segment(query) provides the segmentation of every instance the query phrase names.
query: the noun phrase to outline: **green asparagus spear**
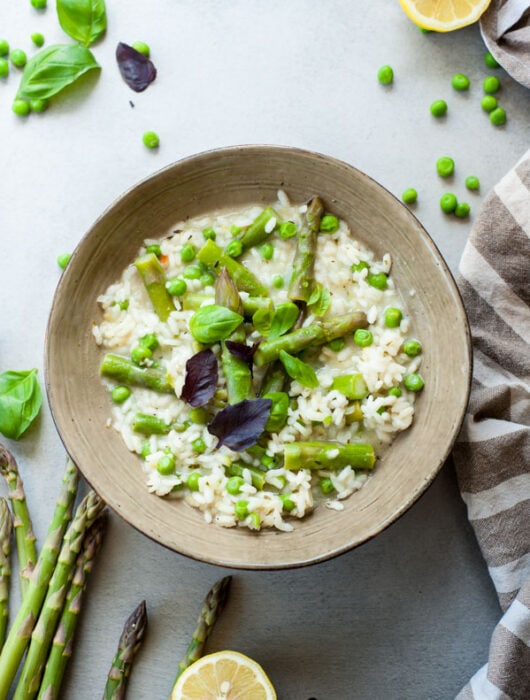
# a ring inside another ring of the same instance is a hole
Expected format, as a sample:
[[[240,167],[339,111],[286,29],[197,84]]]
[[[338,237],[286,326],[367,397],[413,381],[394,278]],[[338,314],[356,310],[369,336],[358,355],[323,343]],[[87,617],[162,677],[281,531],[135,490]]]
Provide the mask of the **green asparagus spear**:
[[[174,390],[169,381],[167,374],[163,371],[151,367],[143,368],[136,365],[128,358],[110,353],[104,356],[100,369],[100,374],[105,377],[116,380],[119,383],[144,387],[163,393],[172,393]]]
[[[358,328],[363,328],[367,326],[366,315],[362,312],[352,312],[321,321],[317,321],[307,326],[295,330],[282,336],[262,342],[255,354],[254,359],[256,366],[262,366],[279,358],[280,349],[293,355],[308,347],[315,347],[326,343],[336,338],[350,334]]]
[[[293,264],[293,270],[288,291],[288,296],[291,301],[307,303],[313,289],[313,272],[319,227],[324,208],[322,201],[318,196],[314,196],[308,204],[305,223],[298,234],[297,247]]]
[[[243,252],[261,243],[271,234],[274,227],[268,230],[267,224],[273,218],[279,223],[279,217],[276,211],[271,207],[266,207],[246,229],[239,238],[243,246]]]
[[[145,435],[150,435],[155,434],[159,435],[163,434],[167,434],[171,431],[172,425],[166,423],[161,419],[153,415],[141,413],[137,413],[134,418],[133,427],[132,425],[134,431]]]
[[[0,648],[2,647],[7,633],[9,613],[9,585],[11,573],[10,554],[11,554],[12,520],[11,514],[6,499],[0,498]]]
[[[263,377],[258,393],[259,396],[264,396],[265,394],[272,393],[281,392],[284,390],[285,384],[288,378],[283,364],[277,360],[269,365]]]
[[[243,265],[226,254],[221,247],[216,244],[213,240],[209,239],[203,247],[197,252],[197,258],[218,273],[223,268],[227,269],[238,290],[247,292],[252,296],[256,296],[267,297],[269,293],[267,288]]]
[[[146,604],[144,599],[130,616],[125,623],[106,683],[103,700],[124,700],[127,682],[132,668],[134,657],[143,640],[147,625],[147,619]]]
[[[326,469],[337,470],[349,465],[354,469],[371,470],[375,463],[375,454],[373,446],[369,444],[354,443],[350,444],[314,441],[315,442],[295,442],[284,444],[284,467],[289,470],[308,469]]]
[[[368,395],[369,391],[363,376],[359,373],[343,375],[336,376],[333,380],[332,388],[338,391],[351,400],[358,400],[362,399]]]
[[[148,253],[138,258],[137,258],[134,264],[141,277],[154,309],[160,320],[166,321],[171,312],[175,310],[173,300],[166,288],[166,278],[164,270],[159,260],[154,253]]]
[[[27,591],[29,578],[37,560],[36,540],[26,500],[23,482],[20,476],[17,463],[14,457],[4,446],[0,444],[0,470],[7,483],[14,516],[13,522],[19,565],[19,572],[21,592],[23,597]]]
[[[108,512],[104,509],[92,526],[87,532],[83,544],[83,548],[77,558],[76,566],[74,574],[54,637],[44,672],[38,695],[38,700],[57,700],[59,695],[66,668],[72,654],[72,646],[88,576],[92,570],[96,555],[99,550],[106,528]]]
[[[225,472],[227,476],[237,476],[242,477],[244,469],[248,469],[251,478],[252,484],[257,490],[262,490],[265,483],[265,473],[257,468],[242,462],[232,462],[230,465],[225,467]]]
[[[66,597],[79,555],[79,549],[90,545],[91,555],[93,555],[93,545],[101,539],[106,522],[106,518],[103,511],[86,532],[67,547],[66,538],[55,569],[49,583],[48,590],[32,633],[29,646],[14,696],[14,700],[31,700],[35,698],[40,688],[42,676],[55,631],[62,611],[64,607]]]
[[[227,600],[232,578],[231,576],[226,576],[216,582],[209,591],[205,599],[198,619],[196,627],[183,659],[179,662],[175,683],[184,670],[201,657],[204,653],[207,640],[225,606]]]

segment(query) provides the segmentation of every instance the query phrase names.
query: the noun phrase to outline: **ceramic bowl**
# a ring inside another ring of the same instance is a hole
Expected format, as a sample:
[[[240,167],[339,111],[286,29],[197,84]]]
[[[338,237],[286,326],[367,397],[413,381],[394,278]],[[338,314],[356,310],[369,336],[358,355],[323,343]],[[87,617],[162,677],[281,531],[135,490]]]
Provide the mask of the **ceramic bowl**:
[[[144,534],[175,552],[212,564],[243,569],[275,569],[295,567],[321,562],[347,551],[377,535],[405,512],[428,487],[448,456],[462,422],[468,398],[471,370],[469,329],[457,287],[436,246],[411,211],[372,178],[347,163],[316,153],[287,147],[258,145],[225,148],[189,157],[159,171],[125,192],[99,217],[77,247],[56,290],[47,331],[45,366],[47,392],[55,423],[68,452],[88,482],[121,517]],[[366,243],[379,257],[389,251],[393,259],[393,276],[399,289],[416,291],[407,299],[417,335],[424,345],[422,370],[426,386],[417,401],[414,425],[398,437],[361,490],[345,500],[343,512],[320,507],[303,520],[295,520],[295,530],[285,533],[270,529],[256,533],[244,528],[222,528],[205,522],[201,513],[180,500],[164,499],[148,493],[138,456],[129,452],[116,431],[107,427],[112,405],[107,391],[100,381],[99,368],[103,353],[94,341],[90,328],[102,318],[97,298],[136,256],[145,238],[162,237],[177,221],[219,210],[274,202],[279,188],[285,190],[293,202],[301,202],[318,193],[332,210],[349,223],[353,235]]]

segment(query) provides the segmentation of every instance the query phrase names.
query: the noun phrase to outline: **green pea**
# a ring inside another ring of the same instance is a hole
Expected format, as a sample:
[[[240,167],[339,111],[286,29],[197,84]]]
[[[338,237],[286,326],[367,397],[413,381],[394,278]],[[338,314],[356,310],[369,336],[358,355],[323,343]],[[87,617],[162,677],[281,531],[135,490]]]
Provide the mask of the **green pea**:
[[[319,228],[320,232],[327,233],[332,233],[336,231],[339,227],[339,220],[336,216],[329,214],[325,214],[321,219]]]
[[[445,100],[439,99],[431,103],[430,108],[431,113],[433,116],[438,118],[443,116],[447,113],[448,106]]]
[[[260,252],[262,256],[265,260],[271,260],[273,257],[274,252],[274,248],[272,244],[270,243],[264,243],[260,248]]]
[[[297,232],[297,227],[295,223],[291,221],[284,221],[279,225],[278,233],[281,238],[288,239],[296,236]]]
[[[208,420],[208,415],[206,410],[202,406],[197,408],[193,408],[190,410],[189,417],[192,423],[205,425]]]
[[[497,108],[498,104],[497,98],[492,95],[485,95],[481,101],[481,106],[484,111],[490,113]]]
[[[12,104],[12,111],[18,116],[27,116],[30,112],[30,107],[29,103],[25,100],[19,99],[15,99]]]
[[[158,258],[160,258],[162,254],[161,246],[158,244],[151,244],[147,246],[146,247],[146,254],[153,254]]]
[[[114,403],[119,404],[123,403],[128,399],[131,394],[131,390],[127,386],[123,385],[119,385],[112,388],[111,394],[111,398]]]
[[[458,91],[463,91],[468,90],[470,86],[470,82],[469,78],[465,75],[461,73],[458,73],[452,76],[451,84],[454,89]]]
[[[506,112],[502,107],[498,107],[490,112],[490,120],[493,125],[498,126],[506,124]]]
[[[193,472],[188,475],[186,483],[188,487],[191,491],[199,491],[199,481],[202,475],[198,472]]]
[[[377,289],[381,290],[385,290],[387,287],[388,276],[384,273],[369,273],[367,277],[368,284]]]
[[[215,241],[216,239],[216,233],[214,229],[210,227],[208,227],[202,230],[202,234],[205,240],[211,240]]]
[[[500,79],[496,76],[487,76],[483,82],[483,89],[485,93],[490,94],[498,92],[500,88]]]
[[[153,131],[145,131],[142,136],[142,140],[145,146],[150,149],[155,149],[159,147],[160,141],[159,136]]]
[[[22,68],[26,65],[27,61],[27,56],[25,52],[21,49],[13,49],[10,53],[10,59],[12,64],[18,68]]]
[[[337,338],[329,342],[327,345],[332,351],[337,352],[341,351],[345,347],[346,343],[344,338],[342,336],[341,338]]]
[[[241,489],[245,482],[243,478],[239,476],[232,476],[227,480],[226,487],[227,492],[232,495],[236,495],[241,492]]]
[[[413,188],[409,188],[405,190],[404,190],[401,197],[403,202],[407,204],[412,204],[416,202],[417,200],[418,195],[417,191]]]
[[[394,73],[392,67],[389,65],[385,65],[380,67],[377,73],[377,78],[380,83],[384,85],[388,85],[393,83],[394,77]]]
[[[249,513],[248,508],[248,501],[241,499],[235,503],[234,508],[234,514],[238,520],[243,520],[247,517]]]
[[[200,279],[203,273],[203,271],[201,267],[197,265],[191,265],[183,269],[182,276],[187,279]]]
[[[323,494],[327,495],[331,493],[335,490],[332,480],[328,477],[324,477],[319,479],[319,485],[320,489]]]
[[[69,253],[63,253],[65,254],[60,254],[57,258],[57,263],[61,269],[65,269],[73,254]]]
[[[422,352],[422,346],[420,342],[413,339],[409,339],[403,343],[403,351],[407,356],[411,357],[415,357]]]
[[[387,395],[390,396],[394,396],[398,398],[402,396],[402,392],[400,388],[396,386],[397,387],[392,387],[387,391]]]
[[[0,58],[0,78],[7,77],[9,73],[9,65],[8,61],[4,58]]]
[[[186,293],[187,289],[186,280],[176,277],[170,279],[166,282],[165,286],[170,295],[175,296],[181,296]]]
[[[45,9],[47,6],[47,0],[31,0],[31,5],[36,9]]]
[[[4,39],[0,39],[0,56],[5,56],[9,54],[10,47],[8,41]]]
[[[272,279],[272,284],[274,288],[278,289],[282,289],[284,286],[285,281],[282,275],[274,275]]]
[[[480,188],[480,182],[478,177],[474,176],[468,176],[465,180],[465,184],[466,188],[473,191],[481,189]]]
[[[169,475],[173,473],[175,468],[175,459],[174,455],[170,454],[164,454],[157,462],[157,471],[162,475]]]
[[[280,498],[282,502],[282,508],[287,512],[291,512],[295,507],[295,502],[290,498],[290,494],[280,494]]]
[[[140,53],[145,56],[148,57],[150,56],[150,47],[144,42],[140,41],[136,41],[132,43],[132,48],[133,48]]]
[[[484,61],[487,67],[492,68],[498,68],[501,66],[500,65],[491,53],[492,52],[487,52],[484,56]]]
[[[454,211],[455,216],[458,218],[466,218],[470,213],[470,206],[468,203],[464,202],[459,202],[456,207]]]
[[[44,45],[45,40],[44,35],[38,32],[34,32],[36,33],[32,33],[30,37],[34,45],[40,48]]]
[[[403,317],[402,313],[400,309],[395,307],[390,307],[385,310],[384,321],[385,319],[385,325],[390,328],[395,328],[399,327]]]
[[[148,360],[152,359],[152,352],[149,348],[142,345],[138,345],[131,349],[131,358],[134,363],[138,365],[143,365]]]
[[[373,344],[373,336],[372,332],[366,329],[357,329],[354,333],[353,337],[354,343],[360,347],[367,347]]]
[[[253,512],[249,514],[250,520],[250,525],[251,525],[253,529],[259,530],[261,525],[261,519],[260,515],[256,512]]]
[[[48,108],[49,104],[49,100],[42,98],[37,99],[31,99],[29,102],[30,110],[37,113],[42,113]]]
[[[243,243],[237,239],[232,241],[227,245],[225,250],[226,254],[233,258],[239,257],[243,252]]]
[[[181,250],[180,255],[182,262],[187,263],[191,262],[195,259],[196,253],[196,249],[194,245],[190,243],[185,243]]]
[[[144,335],[139,339],[139,344],[150,349],[152,352],[159,346],[159,342],[157,337],[155,333],[148,333]]]
[[[443,212],[448,213],[452,213],[455,211],[457,204],[457,198],[454,194],[450,193],[445,193],[440,199],[440,206]]]
[[[205,441],[201,438],[200,437],[196,439],[191,443],[193,451],[198,454],[203,454],[206,450],[206,445]]]
[[[403,379],[403,383],[406,389],[410,391],[417,392],[421,391],[424,387],[424,381],[421,375],[416,373],[411,373],[406,375]]]
[[[230,234],[234,237],[235,237],[241,233],[242,229],[240,226],[233,224],[235,225],[231,225],[230,230]]]
[[[439,175],[444,178],[448,177],[453,174],[455,165],[453,159],[447,156],[443,156],[438,159],[436,163],[436,168]]]
[[[213,273],[207,272],[203,274],[202,274],[200,278],[200,283],[201,283],[203,287],[211,286],[214,285],[215,281],[215,276]]]
[[[369,269],[369,265],[366,261],[362,260],[358,262],[360,263],[354,263],[351,268],[353,272],[360,272],[364,269]]]

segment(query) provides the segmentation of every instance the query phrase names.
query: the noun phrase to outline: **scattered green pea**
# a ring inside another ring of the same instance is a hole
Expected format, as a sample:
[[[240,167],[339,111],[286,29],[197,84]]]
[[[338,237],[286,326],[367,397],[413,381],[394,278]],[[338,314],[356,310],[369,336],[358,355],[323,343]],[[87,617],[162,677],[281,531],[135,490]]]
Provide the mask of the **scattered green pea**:
[[[445,100],[439,99],[431,103],[430,108],[431,113],[433,116],[438,118],[444,116],[447,112],[448,106]]]
[[[275,289],[282,289],[284,286],[285,282],[283,276],[278,274],[279,275],[275,275],[272,279],[272,284]]]
[[[466,188],[473,191],[475,190],[479,190],[480,188],[480,182],[478,177],[476,176],[468,176],[465,180],[465,184]]]
[[[448,177],[453,174],[455,165],[453,159],[447,156],[443,156],[438,159],[436,163],[436,168],[439,175],[444,178]]]
[[[8,41],[4,39],[0,39],[0,56],[5,56],[9,54],[10,47]]]
[[[490,122],[496,126],[502,125],[506,123],[506,113],[504,109],[500,107],[496,107],[495,109],[490,112]]]
[[[391,387],[387,392],[388,397],[389,396],[394,396],[398,398],[402,396],[402,392],[400,388],[396,386],[395,387]]]
[[[132,48],[133,48],[140,53],[145,56],[148,57],[150,56],[150,47],[144,42],[140,41],[136,41],[132,43]]]
[[[402,312],[399,308],[393,307],[388,307],[385,311],[384,317],[385,325],[389,328],[395,328],[399,327],[403,317]]]
[[[385,65],[380,67],[377,73],[377,77],[379,82],[384,85],[388,85],[393,83],[394,77],[394,71],[390,65]]]
[[[165,285],[167,290],[171,296],[182,296],[187,290],[187,285],[185,280],[177,277],[168,280]]]
[[[323,494],[327,495],[331,493],[335,490],[332,480],[328,477],[324,477],[319,479],[319,485],[320,489]]]
[[[481,101],[481,106],[484,111],[488,112],[492,112],[498,105],[497,97],[496,99],[493,95],[485,95]]]
[[[283,511],[284,510],[287,512],[291,512],[295,507],[295,503],[290,496],[290,494],[280,494],[280,498],[282,502]]]
[[[459,202],[456,207],[454,211],[454,215],[458,218],[467,218],[470,213],[470,205],[465,202]]]
[[[202,230],[202,234],[205,240],[211,240],[215,241],[216,239],[216,233],[214,229],[210,227],[208,227]]]
[[[491,53],[492,52],[487,52],[484,56],[484,61],[487,67],[492,68],[498,68],[501,66],[500,65]]]
[[[193,451],[198,454],[203,454],[206,450],[206,444],[202,437],[201,439],[200,437],[196,439],[191,443]]]
[[[367,277],[368,284],[372,285],[371,286],[380,290],[385,290],[387,287],[387,281],[388,279],[386,273],[369,273]]]
[[[188,488],[192,491],[199,491],[199,481],[202,475],[198,472],[191,472],[188,476],[186,482]]]
[[[236,239],[227,244],[225,250],[226,254],[233,258],[239,257],[243,252],[243,245],[241,241]]]
[[[483,88],[485,93],[489,94],[496,93],[500,88],[500,79],[496,76],[487,76],[483,82]]]
[[[410,391],[417,392],[421,391],[424,387],[424,381],[421,375],[416,373],[411,373],[404,376],[403,383],[406,389]]]
[[[404,190],[401,196],[402,201],[407,204],[412,204],[416,202],[418,195],[417,191],[413,188],[409,188]]]
[[[205,272],[207,273],[203,273],[199,279],[202,286],[205,287],[214,285],[215,281],[215,276],[214,274],[210,272]]]
[[[197,265],[190,265],[183,270],[182,275],[185,279],[200,279],[203,273],[203,271],[201,267]]]
[[[262,456],[260,460],[260,464],[267,470],[274,468],[276,465],[276,463],[273,457],[269,455],[266,454]]]
[[[154,149],[158,147],[160,143],[159,136],[153,131],[145,131],[142,136],[142,140],[145,146],[150,149]]]
[[[42,98],[38,98],[29,100],[30,110],[37,113],[42,113],[48,108],[49,104],[49,100]]]
[[[454,89],[458,91],[463,91],[468,90],[470,86],[470,82],[469,78],[465,75],[461,73],[458,73],[452,76],[451,84]]]
[[[12,106],[12,111],[18,116],[27,116],[30,112],[30,107],[29,103],[25,100],[19,99],[14,99]]]
[[[353,272],[360,272],[364,269],[369,269],[369,266],[367,262],[363,260],[362,260],[358,263],[354,263],[351,268]]]
[[[26,65],[27,61],[27,56],[25,52],[21,49],[13,49],[10,53],[10,59],[12,64],[18,68],[22,68]]]
[[[226,487],[227,492],[232,495],[236,495],[241,492],[241,489],[245,482],[243,478],[239,476],[232,476],[227,480]]]
[[[127,386],[123,385],[119,385],[114,387],[111,391],[111,398],[114,403],[119,404],[123,403],[128,399],[131,394],[131,390]]]
[[[36,33],[32,33],[30,37],[34,45],[40,48],[44,45],[45,41],[43,34],[39,32],[34,32]]]
[[[320,232],[327,233],[332,233],[336,231],[339,227],[339,221],[337,217],[330,214],[325,214],[321,219],[319,228]]]
[[[185,243],[181,250],[180,255],[182,262],[187,263],[191,262],[195,259],[196,255],[196,249],[194,245],[190,243]]]
[[[443,212],[448,213],[446,214],[452,213],[455,211],[457,204],[457,197],[452,193],[446,193],[440,197],[440,206]]]
[[[73,254],[69,253],[65,253],[57,256],[57,263],[61,269],[65,269]]]
[[[8,61],[4,58],[0,58],[0,78],[7,77],[9,73],[9,65]]]
[[[261,519],[260,515],[256,512],[252,512],[249,514],[250,520],[250,527],[254,529],[259,530],[261,525]]]
[[[152,359],[152,351],[147,347],[140,344],[132,348],[131,353],[131,358],[134,363],[139,365],[145,364],[146,361]]]
[[[236,517],[240,520],[244,520],[249,514],[248,507],[248,501],[241,499],[235,503],[234,508],[234,513]]]
[[[272,243],[264,243],[260,248],[260,252],[262,256],[265,260],[270,260],[273,258],[274,250]]]
[[[29,0],[31,1],[31,5],[36,9],[45,9],[47,6],[47,0]]]
[[[189,415],[191,422],[197,424],[206,424],[208,417],[207,411],[202,407],[198,407],[196,408],[192,408]]]
[[[337,352],[341,351],[345,347],[346,343],[344,338],[340,337],[330,341],[327,345],[332,351]]]
[[[297,227],[295,223],[291,221],[285,221],[280,224],[278,231],[278,234],[281,238],[288,239],[296,236],[297,232]]]
[[[173,473],[175,468],[175,459],[174,455],[170,454],[164,454],[157,462],[157,470],[160,474],[165,475],[169,475]]]
[[[149,348],[152,352],[159,347],[159,342],[156,333],[148,333],[144,335],[139,339],[139,344],[144,345],[142,346]]]
[[[160,258],[162,254],[161,246],[158,244],[149,244],[146,248],[146,254],[153,254],[157,257]]]
[[[234,237],[238,236],[241,233],[242,229],[240,226],[233,224],[230,228],[230,234]]]
[[[403,351],[407,356],[411,357],[415,357],[419,355],[422,351],[422,347],[420,342],[413,339],[409,339],[404,342],[402,347]]]
[[[360,347],[367,347],[373,344],[373,336],[372,332],[366,329],[356,329],[353,336],[354,343]]]

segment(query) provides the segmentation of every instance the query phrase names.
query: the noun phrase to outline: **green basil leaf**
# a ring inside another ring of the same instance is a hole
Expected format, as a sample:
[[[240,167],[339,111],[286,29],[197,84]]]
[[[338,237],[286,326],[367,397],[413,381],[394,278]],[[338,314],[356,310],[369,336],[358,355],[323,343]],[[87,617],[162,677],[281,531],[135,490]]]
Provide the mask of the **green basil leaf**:
[[[227,338],[240,326],[243,321],[243,317],[227,308],[219,305],[214,304],[201,307],[191,318],[189,324],[190,330],[194,338],[199,342],[205,344],[211,344]]]
[[[268,336],[271,330],[272,321],[273,317],[273,312],[268,308],[260,308],[253,314],[252,318],[252,322],[254,327],[260,334],[264,336]]]
[[[320,298],[322,291],[322,286],[318,282],[314,287],[307,302],[307,305],[310,306],[316,303]]]
[[[268,336],[269,340],[281,336],[291,329],[299,315],[299,307],[292,302],[287,302],[278,305],[273,315]]]
[[[315,372],[311,366],[298,358],[289,354],[283,350],[280,350],[279,354],[279,358],[283,365],[288,375],[293,379],[297,381],[304,386],[311,388],[315,388],[319,386],[319,383]]]
[[[25,67],[17,95],[22,99],[46,99],[55,95],[74,82],[82,75],[91,70],[100,68],[93,55],[88,49],[77,44],[53,45],[40,51],[28,61]]]
[[[40,411],[42,400],[41,390],[37,378],[37,369],[26,371],[7,371],[0,375],[0,433],[11,439],[18,440],[31,424]]]
[[[328,289],[323,287],[319,284],[317,284],[315,289],[310,298],[307,305],[311,307],[311,311],[316,317],[321,317],[325,315],[329,309],[331,304],[331,295]]]
[[[107,28],[106,8],[104,0],[57,0],[57,11],[59,22],[63,30],[72,38],[87,47],[103,35]]]
[[[272,403],[269,418],[266,424],[265,429],[270,432],[277,432],[282,429],[287,421],[289,404],[289,397],[287,393],[281,391],[279,392],[270,392],[263,395],[263,398],[267,399],[271,399]]]

